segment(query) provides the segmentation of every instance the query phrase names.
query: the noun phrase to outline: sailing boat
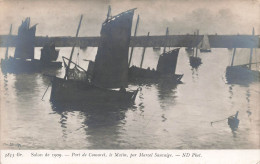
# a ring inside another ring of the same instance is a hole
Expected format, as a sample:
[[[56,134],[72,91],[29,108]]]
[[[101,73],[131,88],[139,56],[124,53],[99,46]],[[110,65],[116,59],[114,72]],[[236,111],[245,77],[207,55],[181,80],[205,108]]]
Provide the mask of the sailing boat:
[[[163,54],[160,55],[157,65],[157,69],[156,70],[152,69],[152,71],[150,68],[146,69],[142,68],[144,57],[146,47],[144,47],[142,55],[142,59],[141,62],[140,67],[133,66],[129,68],[129,77],[130,81],[137,81],[150,80],[150,82],[156,82],[157,80],[164,79],[164,80],[168,79],[174,82],[175,83],[181,83],[181,78],[184,76],[182,75],[175,74],[175,73],[177,62],[179,52],[179,48],[166,52],[166,47],[164,47]],[[166,38],[169,34],[169,31],[167,27],[166,32]],[[148,32],[148,36],[149,38],[149,34]]]
[[[193,38],[190,42],[190,46],[189,46],[184,49],[188,52],[193,52],[194,51],[194,47],[196,36],[196,32],[194,32]]]
[[[232,56],[231,65],[226,68],[226,79],[229,84],[234,84],[247,85],[252,82],[260,80],[260,71],[258,70],[257,69],[257,64],[259,64],[260,62],[258,61],[257,61],[253,63],[252,60],[253,52],[253,48],[250,48],[249,64],[235,65],[234,67],[234,61],[236,53],[236,48],[234,48],[233,54]],[[252,70],[252,65],[256,64],[256,70]],[[256,35],[254,33],[254,29],[253,27],[252,36]],[[256,51],[255,50],[255,55],[260,55],[256,53]]]
[[[192,68],[197,68],[202,64],[201,59],[202,58],[198,57],[198,49],[199,45],[198,44],[195,48],[195,56],[194,54],[194,50],[192,56],[189,57],[190,64]],[[197,31],[196,44],[198,40],[199,30]]]
[[[62,63],[61,62],[57,62],[41,60],[34,59],[34,52],[35,38],[36,28],[37,24],[36,24],[31,27],[30,26],[30,18],[26,18],[22,23],[18,30],[18,34],[16,42],[16,48],[15,50],[14,57],[8,57],[8,53],[5,58],[5,59],[1,60],[1,65],[3,73],[4,72],[14,73],[25,72],[31,72],[40,71],[44,68],[50,68],[50,67],[54,68],[58,68],[62,67]]]
[[[201,52],[211,52],[211,50],[209,40],[208,35],[204,35],[202,40],[199,45],[200,51]]]
[[[70,70],[69,66],[71,62],[73,51],[75,46],[73,47],[69,62],[66,68],[66,74],[64,78],[53,77],[52,82],[51,101],[55,103],[60,102],[66,103],[67,102],[84,102],[88,104],[113,103],[130,103],[134,101],[139,90],[127,91],[125,89],[128,85],[128,53],[131,33],[132,21],[135,9],[131,9],[112,17],[108,16],[106,20],[102,25],[101,34],[101,42],[98,48],[97,54],[95,60],[93,71],[91,72],[92,76],[86,76],[84,80],[80,79],[80,80],[75,79],[75,76],[71,78]],[[76,37],[77,37],[81,21],[80,22]],[[77,68],[79,66],[74,63]],[[116,88],[120,88],[120,90],[116,90]],[[86,75],[89,73],[85,72]]]

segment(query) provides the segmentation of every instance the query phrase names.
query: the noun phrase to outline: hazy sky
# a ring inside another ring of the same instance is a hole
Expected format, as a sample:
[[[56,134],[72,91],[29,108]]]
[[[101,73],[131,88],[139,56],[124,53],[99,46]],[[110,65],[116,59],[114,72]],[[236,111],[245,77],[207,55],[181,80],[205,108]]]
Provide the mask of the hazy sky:
[[[23,19],[30,16],[32,24],[38,23],[36,34],[43,36],[47,35],[52,36],[75,36],[77,25],[79,20],[80,14],[84,14],[83,23],[80,32],[80,36],[95,36],[99,35],[101,27],[101,23],[105,20],[109,3],[112,8],[112,15],[116,15],[123,11],[137,7],[134,18],[134,25],[138,14],[140,14],[140,23],[137,35],[146,35],[147,31],[152,35],[159,35],[164,34],[167,26],[170,28],[170,34],[180,34],[193,33],[196,29],[200,29],[200,33],[217,34],[250,34],[254,26],[257,34],[260,34],[260,0],[222,0],[218,1],[206,0],[175,0],[171,1],[167,0],[125,0],[121,1],[117,0],[104,1],[102,0],[98,1],[60,0],[56,1],[30,0],[19,1],[13,0],[0,0],[0,34],[7,34],[9,30],[10,24],[13,24],[13,32],[17,35],[17,29]]]

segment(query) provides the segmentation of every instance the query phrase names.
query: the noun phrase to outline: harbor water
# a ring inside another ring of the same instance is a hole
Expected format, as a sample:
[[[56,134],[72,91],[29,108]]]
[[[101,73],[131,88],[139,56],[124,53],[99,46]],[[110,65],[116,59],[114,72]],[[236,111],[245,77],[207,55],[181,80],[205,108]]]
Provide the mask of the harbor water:
[[[157,84],[141,84],[130,83],[129,89],[135,89],[141,86],[142,90],[138,93],[134,106],[108,106],[100,104],[99,106],[86,106],[81,104],[65,106],[55,106],[49,101],[51,88],[49,78],[43,75],[43,73],[64,77],[64,67],[58,71],[46,70],[42,73],[22,74],[1,74],[1,146],[5,149],[251,149],[260,148],[259,138],[260,116],[259,110],[260,82],[255,82],[248,85],[235,85],[227,84],[225,77],[225,71],[230,62],[232,51],[225,49],[212,49],[212,53],[198,53],[203,62],[198,69],[192,69],[189,63],[189,56],[183,47],[179,54],[176,73],[184,75],[182,80],[183,84],[176,85],[166,82],[161,82]],[[87,62],[82,59],[94,60],[97,49],[89,47],[84,51],[76,49],[73,61],[78,61],[82,67],[87,68]],[[155,68],[161,51],[157,52],[148,47],[144,62],[144,68]],[[227,122],[229,116],[233,115],[239,110],[238,118],[240,122],[237,130],[232,131]],[[135,48],[133,64],[139,66],[141,57],[142,48]],[[60,51],[59,62],[62,56],[69,57],[71,48],[56,48]],[[40,58],[40,48],[35,48],[35,57]],[[1,47],[1,54],[5,53],[5,49]],[[9,51],[12,55],[14,51],[12,47]],[[212,124],[211,121],[223,120]],[[48,87],[46,94],[41,98]]]

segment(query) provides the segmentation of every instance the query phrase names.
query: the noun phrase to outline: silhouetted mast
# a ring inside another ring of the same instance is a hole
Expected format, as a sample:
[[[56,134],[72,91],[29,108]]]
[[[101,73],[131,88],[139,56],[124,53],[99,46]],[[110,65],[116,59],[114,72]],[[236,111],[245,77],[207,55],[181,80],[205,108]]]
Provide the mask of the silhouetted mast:
[[[193,49],[192,56],[194,56],[194,52],[196,52],[194,50],[196,46],[195,47],[196,43],[196,33],[195,31],[193,37],[193,41],[192,45]]]
[[[111,18],[111,6],[109,4],[108,9],[107,17],[106,21],[109,21],[107,20]]]
[[[253,48],[250,48],[250,54],[249,65],[249,69],[251,69],[252,59]],[[252,36],[254,36],[254,27],[252,31]]]
[[[139,15],[138,15],[135,29],[134,36],[135,37],[136,37],[138,25],[139,23]],[[130,59],[129,60],[128,66],[130,66],[132,58],[133,51],[134,47],[131,47]]]
[[[6,60],[8,58],[8,54],[9,44],[10,37],[12,33],[12,23],[10,27],[10,28],[8,41],[6,49],[5,58]]]
[[[75,46],[76,46],[76,43],[73,44],[75,45],[73,45],[69,60],[68,64],[66,68],[66,71],[64,79],[68,78],[67,77],[68,71],[69,70],[72,58]],[[75,39],[79,38],[78,37],[78,35],[81,24],[83,16],[84,15],[81,15],[79,24],[77,30]]]
[[[141,63],[140,64],[140,68],[142,68],[144,58],[146,47],[143,48],[143,49]],[[147,39],[148,39],[150,31],[149,33],[148,31]]]
[[[199,31],[198,29],[197,31],[196,44],[198,43]],[[197,44],[196,49],[195,57],[197,57],[198,50],[198,46]]]
[[[169,31],[167,26],[166,33],[166,40],[167,38],[168,34],[169,36]],[[167,52],[166,51],[166,44],[164,47],[163,53]]]
[[[235,47],[233,53],[232,57],[231,66],[233,66],[234,58],[236,53],[236,49]]]

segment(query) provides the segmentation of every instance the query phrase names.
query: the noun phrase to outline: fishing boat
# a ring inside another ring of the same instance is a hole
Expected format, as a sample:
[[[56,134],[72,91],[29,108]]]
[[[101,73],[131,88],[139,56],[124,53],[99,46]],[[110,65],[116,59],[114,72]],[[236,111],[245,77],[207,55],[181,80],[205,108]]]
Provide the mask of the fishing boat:
[[[198,68],[202,63],[201,59],[202,58],[198,57],[198,49],[200,45],[200,42],[196,47],[192,48],[195,49],[192,54],[189,58],[190,66],[193,68]],[[196,41],[194,41],[194,44],[196,45],[195,43],[199,42],[198,41],[199,29],[197,32],[197,37],[194,37]],[[194,36],[196,35],[194,32]]]
[[[230,66],[227,66],[226,71],[226,79],[227,83],[232,84],[247,85],[253,82],[258,82],[260,79],[260,70],[258,70],[258,66],[260,63],[258,60],[257,62],[257,57],[259,60],[259,53],[256,52],[256,48],[255,51],[254,50],[254,48],[250,48],[250,51],[249,62],[245,64],[235,65],[234,64],[235,57],[236,53],[236,48],[234,48],[231,62]],[[256,62],[252,62],[253,54],[253,50],[255,52]],[[254,37],[254,28],[252,34]],[[255,70],[253,70],[253,66],[255,66]],[[244,53],[240,55],[245,55]]]
[[[206,35],[204,35],[202,40],[199,45],[200,51],[201,52],[211,52],[211,50],[208,36]]]
[[[111,103],[133,103],[139,90],[127,90],[128,82],[128,55],[131,32],[132,22],[135,9],[131,9],[112,17],[108,15],[106,21],[102,24],[101,35],[101,42],[99,46],[93,67],[93,70],[90,72],[83,70],[75,69],[78,65],[75,64],[74,70],[78,70],[76,72],[71,69],[70,66],[74,48],[72,48],[72,52],[66,68],[65,78],[53,77],[52,84],[51,96],[50,100],[55,103],[60,102],[78,102],[95,104],[104,103],[110,104]],[[77,37],[82,18],[81,18],[76,36]],[[87,75],[91,74],[91,76]]]
[[[179,48],[166,52],[166,47],[165,45],[163,52],[160,56],[158,61],[156,70],[154,69],[151,70],[150,68],[146,69],[142,68],[145,54],[146,47],[143,48],[142,57],[140,64],[140,67],[134,66],[134,65],[129,68],[129,78],[130,82],[158,82],[161,80],[171,80],[171,82],[176,83],[181,83],[181,79],[184,75],[179,75],[175,74],[175,73],[177,62],[179,52]],[[165,37],[167,38],[169,34],[169,30],[167,26],[166,32],[166,36]],[[147,40],[149,37],[149,33],[148,31]],[[128,62],[131,63],[131,61]]]
[[[42,53],[44,53],[40,60],[34,58],[34,51],[36,27],[38,25],[36,24],[31,27],[30,26],[30,18],[26,18],[22,23],[18,30],[18,34],[16,42],[16,47],[14,55],[14,57],[8,56],[8,52],[4,59],[1,60],[1,67],[3,72],[10,73],[31,72],[35,72],[40,71],[44,68],[58,68],[62,67],[62,63],[53,61],[55,59],[56,61],[57,51],[55,51],[56,55],[50,54],[53,51],[46,52],[45,48],[43,48]],[[53,58],[45,58],[48,56],[55,57]]]
[[[176,74],[175,73],[177,62],[179,52],[179,48],[172,50],[164,53],[160,55],[157,66],[156,70],[152,69],[152,71],[150,68],[146,69],[139,67],[133,66],[129,68],[129,76],[130,80],[135,80],[146,79],[157,80],[155,81],[162,79],[169,79],[173,80],[173,82],[177,83],[181,83],[181,78],[183,77],[183,73],[182,75]]]

